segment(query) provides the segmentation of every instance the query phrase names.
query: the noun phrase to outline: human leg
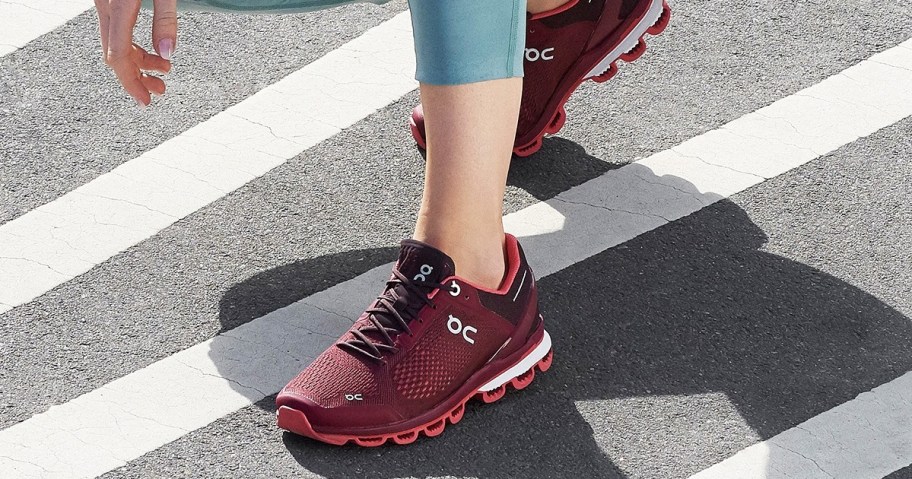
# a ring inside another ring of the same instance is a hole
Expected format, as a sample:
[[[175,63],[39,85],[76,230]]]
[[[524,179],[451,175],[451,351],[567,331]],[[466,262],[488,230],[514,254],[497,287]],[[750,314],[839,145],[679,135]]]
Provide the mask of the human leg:
[[[422,101],[428,108],[430,142],[427,158],[424,192],[414,237],[446,252],[455,260],[460,275],[480,285],[496,289],[502,281],[504,268],[503,246],[502,205],[511,148],[516,129],[522,85],[521,57],[525,16],[525,0],[462,0],[455,2],[444,0],[414,0],[410,2]]]
[[[435,436],[462,418],[465,402],[474,396],[491,403],[503,396],[509,384],[520,390],[551,365],[550,342],[538,310],[536,283],[517,240],[503,232],[502,204],[521,91],[522,23],[526,17],[519,0],[414,0],[412,6],[421,95],[428,108],[429,145],[424,196],[413,240],[403,240],[398,260],[385,290],[348,332],[285,387],[276,399],[281,428],[332,444],[380,445],[390,440],[401,445],[415,441],[420,434]]]
[[[425,106],[429,137],[424,192],[414,237],[447,252],[455,261],[460,275],[481,285],[494,289],[500,286],[504,272],[502,207],[506,181],[519,107],[522,78],[510,78],[453,86],[421,84],[421,99]]]

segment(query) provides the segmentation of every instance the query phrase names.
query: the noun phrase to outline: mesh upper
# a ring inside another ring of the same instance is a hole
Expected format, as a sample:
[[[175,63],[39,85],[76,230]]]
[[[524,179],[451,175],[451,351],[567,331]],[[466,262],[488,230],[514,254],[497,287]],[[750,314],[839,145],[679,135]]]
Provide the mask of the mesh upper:
[[[308,398],[325,407],[336,407],[346,403],[345,394],[361,394],[365,401],[379,402],[379,390],[375,375],[376,365],[369,365],[347,352],[333,345],[322,354],[307,368],[287,385],[285,390]]]
[[[410,355],[398,363],[392,371],[393,381],[399,393],[406,399],[419,400],[431,398],[452,388],[455,378],[462,376],[469,368],[472,358],[472,351],[466,347],[463,340],[441,328],[423,338]],[[462,344],[456,342],[453,338],[457,338]]]

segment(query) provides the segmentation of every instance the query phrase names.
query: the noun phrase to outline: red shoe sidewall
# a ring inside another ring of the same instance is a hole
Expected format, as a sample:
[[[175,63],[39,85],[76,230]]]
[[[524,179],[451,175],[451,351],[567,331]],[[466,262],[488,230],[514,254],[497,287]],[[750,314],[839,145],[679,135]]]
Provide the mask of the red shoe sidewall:
[[[349,440],[353,440],[360,445],[364,445],[361,440],[378,436],[390,436],[399,435],[423,429],[442,420],[445,421],[452,411],[478,393],[481,387],[520,362],[538,346],[544,338],[544,324],[540,322],[538,328],[530,337],[526,347],[519,350],[510,356],[492,361],[472,375],[466,383],[428,412],[407,420],[381,427],[361,429],[327,429],[315,430],[306,419],[302,421],[297,415],[304,416],[303,412],[284,406],[279,409],[278,414],[279,427],[295,433],[331,444],[339,445],[344,444]],[[283,414],[290,416],[283,419]],[[510,382],[509,378],[505,384]]]

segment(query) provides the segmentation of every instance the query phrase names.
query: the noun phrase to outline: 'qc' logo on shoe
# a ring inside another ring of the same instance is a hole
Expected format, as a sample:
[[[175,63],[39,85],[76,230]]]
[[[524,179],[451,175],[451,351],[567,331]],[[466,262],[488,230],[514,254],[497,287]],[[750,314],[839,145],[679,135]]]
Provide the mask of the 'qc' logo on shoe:
[[[477,328],[470,326],[463,326],[463,325],[460,319],[450,314],[447,323],[447,327],[450,332],[456,335],[462,335],[463,339],[470,344],[474,344],[475,342],[474,338],[470,337],[468,333],[477,333]]]
[[[540,60],[546,61],[554,59],[554,47],[551,47],[540,50],[533,48],[525,48],[525,59],[530,62],[534,62]]]
[[[414,276],[412,280],[419,281],[427,281],[427,276],[433,273],[433,267],[424,263],[420,268],[419,273]]]

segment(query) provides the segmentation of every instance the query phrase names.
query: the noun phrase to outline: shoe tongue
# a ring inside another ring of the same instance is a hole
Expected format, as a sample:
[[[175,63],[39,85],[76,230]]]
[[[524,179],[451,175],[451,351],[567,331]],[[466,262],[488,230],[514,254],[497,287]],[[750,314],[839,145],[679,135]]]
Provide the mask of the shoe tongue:
[[[413,239],[406,239],[401,242],[400,253],[396,268],[406,277],[411,280],[434,282],[439,282],[455,273],[455,266],[453,260],[443,252],[429,245]]]
[[[411,281],[439,282],[455,273],[455,266],[453,260],[447,255],[439,250],[417,240],[407,239],[401,241],[400,254],[396,267],[401,274]],[[425,303],[417,298],[411,290],[401,283],[383,293],[389,298],[394,299],[392,304],[395,309],[407,317],[414,315]],[[376,312],[375,316],[384,326],[398,328],[398,324],[390,315]],[[431,288],[417,288],[429,293]],[[367,318],[365,313],[359,320]],[[394,274],[390,279],[397,279]],[[381,337],[375,334],[376,339]]]
[[[416,281],[438,283],[444,279],[455,274],[455,265],[450,257],[436,248],[416,240],[406,239],[401,242],[399,258],[395,268],[410,281]],[[381,298],[386,298],[408,324],[426,303],[415,296],[414,290],[402,284],[394,273],[390,280],[396,280],[397,284],[384,292]],[[384,335],[371,329],[375,327],[370,321],[371,315],[384,327],[402,331],[401,324],[385,306],[379,306],[384,302],[379,299],[359,317],[356,325],[369,339],[378,344],[385,342]],[[360,342],[350,333],[341,340]],[[418,290],[429,294],[433,287],[424,287],[418,286]],[[369,312],[377,307],[380,311]]]

